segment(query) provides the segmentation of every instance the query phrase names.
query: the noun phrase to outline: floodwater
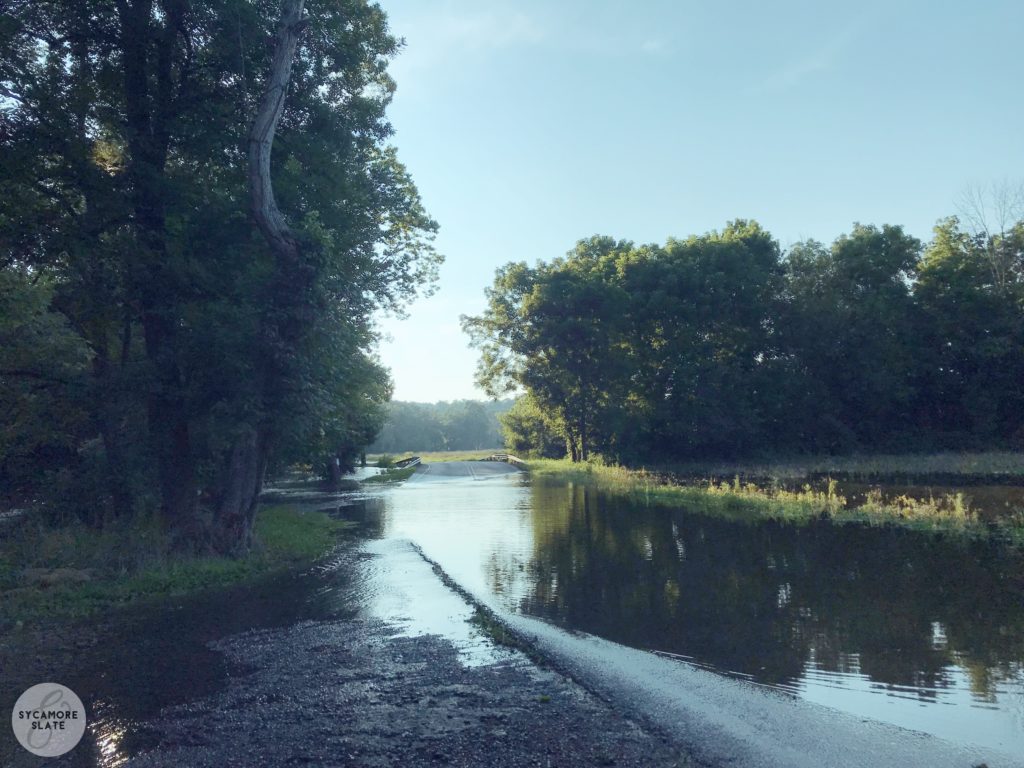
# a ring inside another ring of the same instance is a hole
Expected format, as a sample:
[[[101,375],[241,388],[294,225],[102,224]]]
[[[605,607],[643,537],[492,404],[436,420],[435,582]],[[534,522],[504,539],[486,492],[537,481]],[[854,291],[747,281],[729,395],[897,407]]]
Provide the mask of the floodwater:
[[[304,573],[273,576],[257,583],[180,599],[172,607],[141,607],[85,623],[48,638],[35,663],[13,663],[36,652],[0,659],[0,689],[8,699],[51,673],[85,697],[90,716],[88,744],[55,761],[61,765],[116,767],[159,738],[145,724],[163,708],[217,692],[236,670],[209,644],[215,639],[257,627],[279,627],[306,619],[367,616],[384,620],[400,634],[437,634],[452,640],[466,666],[495,663],[504,657],[466,624],[473,610],[439,583],[409,542],[490,607],[661,655],[665,664],[701,667],[855,715],[1014,755],[1024,755],[1024,554],[996,545],[901,530],[829,525],[740,524],[664,507],[637,507],[578,486],[542,481],[479,464],[462,474],[436,464],[401,486],[328,495],[300,482],[276,490],[290,501],[362,521],[372,540]],[[4,741],[0,764],[36,765],[21,749],[9,755]]]
[[[780,690],[799,698],[954,741],[1024,756],[1024,555],[999,545],[898,529],[832,525],[823,521],[799,526],[774,523],[743,524],[664,507],[638,507],[582,487],[513,475],[479,480],[443,478],[441,482],[410,482],[359,502],[346,513],[374,523],[384,539],[409,539],[464,587],[497,610],[540,618],[567,630],[579,631]]]

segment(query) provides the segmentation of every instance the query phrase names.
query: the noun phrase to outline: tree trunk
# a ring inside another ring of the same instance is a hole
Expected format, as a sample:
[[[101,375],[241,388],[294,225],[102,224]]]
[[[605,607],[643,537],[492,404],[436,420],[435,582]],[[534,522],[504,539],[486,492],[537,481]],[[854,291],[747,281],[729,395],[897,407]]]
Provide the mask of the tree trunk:
[[[576,432],[567,426],[566,431],[566,449],[572,463],[580,462],[579,446]]]
[[[332,489],[336,490],[341,486],[342,472],[342,468],[340,458],[337,456],[333,456],[328,460],[329,464],[328,468],[329,478],[329,484]]]
[[[168,3],[163,33],[157,36],[153,23],[153,0],[119,2],[128,142],[130,153],[129,170],[137,245],[128,265],[129,282],[139,302],[147,357],[156,379],[147,396],[147,416],[149,435],[158,463],[162,514],[180,542],[191,549],[202,542],[202,526],[198,517],[198,485],[187,412],[182,394],[182,377],[176,355],[177,302],[175,282],[166,247],[164,188],[171,116],[171,66],[181,5]],[[155,67],[150,64],[150,47],[155,41],[157,53]],[[157,92],[151,93],[150,76],[154,76]]]
[[[271,152],[277,125],[281,116],[299,36],[306,24],[302,17],[305,0],[291,0],[284,6],[276,37],[272,65],[265,90],[249,133],[248,169],[252,215],[274,254],[275,264],[270,304],[262,322],[259,358],[257,365],[264,408],[270,414],[265,422],[246,427],[236,440],[230,455],[217,505],[213,539],[217,550],[229,554],[243,553],[251,544],[253,523],[273,438],[272,422],[274,408],[279,405],[278,386],[288,365],[274,350],[288,347],[298,341],[304,331],[302,309],[311,274],[303,260],[300,246],[275,203],[271,175]]]
[[[579,435],[580,433],[579,442],[580,446],[579,453],[580,460],[584,462],[588,459],[587,425],[585,415],[581,415]]]
[[[235,441],[225,471],[225,484],[221,491],[217,512],[216,522],[211,534],[214,549],[223,554],[236,555],[246,553],[252,544],[253,523],[263,482],[267,459],[267,446],[265,438],[256,428],[245,427]]]
[[[257,224],[273,250],[278,268],[296,268],[301,257],[299,244],[277,206],[274,195],[270,168],[272,148],[277,126],[282,113],[299,36],[306,25],[302,17],[305,0],[290,0],[283,9],[275,43],[275,51],[267,84],[249,134],[249,177],[252,213]]]

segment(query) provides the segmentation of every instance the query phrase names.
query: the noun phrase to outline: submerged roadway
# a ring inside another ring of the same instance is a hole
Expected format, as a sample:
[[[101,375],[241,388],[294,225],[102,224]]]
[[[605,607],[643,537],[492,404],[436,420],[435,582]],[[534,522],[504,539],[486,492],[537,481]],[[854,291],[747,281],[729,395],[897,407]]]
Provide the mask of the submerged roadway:
[[[622,715],[650,725],[702,764],[740,768],[876,768],[889,765],[911,768],[1024,766],[1024,756],[995,752],[985,748],[969,748],[882,722],[859,717],[795,697],[790,694],[578,632],[571,633],[538,619],[509,611],[491,594],[470,594],[463,588],[463,596],[490,609],[511,632],[564,673],[614,706]],[[517,468],[498,462],[461,461],[425,465],[409,481],[424,484],[436,481],[485,480],[518,472]],[[444,562],[432,564],[444,572]]]
[[[416,473],[411,476],[407,482],[430,482],[442,480],[466,479],[483,480],[521,472],[517,468],[504,462],[490,461],[451,461],[418,465]]]

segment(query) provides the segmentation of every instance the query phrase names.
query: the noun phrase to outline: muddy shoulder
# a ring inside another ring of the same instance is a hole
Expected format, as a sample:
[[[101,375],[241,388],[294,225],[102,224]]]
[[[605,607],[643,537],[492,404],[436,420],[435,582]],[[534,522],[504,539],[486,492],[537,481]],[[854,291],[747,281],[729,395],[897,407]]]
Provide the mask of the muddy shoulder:
[[[0,639],[4,698],[16,697],[26,685],[48,679],[70,685],[85,701],[91,722],[84,742],[58,762],[70,766],[438,766],[684,766],[696,764],[665,735],[517,649],[500,648],[494,663],[468,664],[456,644],[441,635],[403,636],[400,629],[343,604],[327,616],[307,599],[324,585],[324,568],[306,574],[228,590],[88,622],[51,626]],[[353,564],[362,556],[351,545],[335,557],[329,570],[332,584],[358,578]],[[7,731],[0,750],[5,766],[37,765],[40,761],[17,747]]]
[[[390,626],[376,621],[307,621],[282,629],[244,633],[216,643],[232,664],[249,670],[231,679],[223,693],[170,709],[146,726],[157,746],[128,763],[133,766],[316,765],[387,766],[602,766],[680,766],[693,764],[661,735],[644,728],[562,675],[539,666],[513,651],[503,663],[465,667],[452,644],[437,636],[393,637]]]

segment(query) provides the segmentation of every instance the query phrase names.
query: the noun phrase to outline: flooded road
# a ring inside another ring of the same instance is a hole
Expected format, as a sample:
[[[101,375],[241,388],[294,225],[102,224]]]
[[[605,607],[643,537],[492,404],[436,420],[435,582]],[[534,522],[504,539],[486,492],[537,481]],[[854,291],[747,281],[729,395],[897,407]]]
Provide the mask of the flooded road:
[[[530,617],[721,674],[761,684],[798,699],[970,745],[1024,756],[1024,572],[1021,555],[996,545],[892,529],[832,526],[823,522],[799,526],[733,523],[666,508],[637,508],[583,488],[508,475],[477,482],[448,477],[434,483],[429,474],[362,503],[358,514],[375,521],[385,539],[408,539],[479,599],[509,615]]]
[[[54,763],[68,766],[177,765],[165,748],[215,749],[190,733],[191,718],[227,699],[242,709],[278,690],[288,699],[291,675],[301,675],[315,696],[336,694],[311,659],[296,658],[289,645],[300,640],[319,650],[358,636],[365,670],[351,670],[347,661],[324,672],[366,677],[367,692],[337,688],[347,699],[342,720],[322,725],[334,738],[349,737],[348,717],[365,717],[365,746],[376,744],[393,758],[407,747],[402,732],[374,736],[381,727],[365,704],[410,707],[404,718],[417,714],[417,696],[429,695],[432,678],[421,680],[417,695],[398,689],[382,698],[373,686],[395,686],[404,678],[374,654],[390,644],[407,642],[404,653],[455,654],[446,674],[510,675],[540,703],[553,681],[538,683],[525,658],[496,647],[469,623],[474,608],[438,580],[424,556],[612,706],[617,716],[646,718],[707,764],[766,767],[869,766],[1024,766],[1024,565],[1021,554],[999,546],[892,529],[726,522],[677,509],[636,507],[573,485],[532,480],[502,464],[468,463],[426,466],[403,485],[332,494],[297,481],[276,490],[279,498],[362,522],[366,541],[345,546],[335,557],[308,571],[175,601],[175,605],[130,609],[50,634],[40,650],[0,646],[0,688],[10,697],[53,674],[82,695],[90,715],[88,742]],[[260,721],[246,722],[272,765],[277,750],[300,750],[287,731],[290,710],[260,704]],[[39,762],[3,743],[0,763],[26,767]],[[206,758],[217,765],[239,743],[233,734]],[[604,749],[617,742],[617,725],[605,734]],[[517,702],[523,690],[494,691]],[[434,733],[436,721],[423,721],[422,733]],[[494,703],[489,717],[512,704]]]

